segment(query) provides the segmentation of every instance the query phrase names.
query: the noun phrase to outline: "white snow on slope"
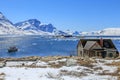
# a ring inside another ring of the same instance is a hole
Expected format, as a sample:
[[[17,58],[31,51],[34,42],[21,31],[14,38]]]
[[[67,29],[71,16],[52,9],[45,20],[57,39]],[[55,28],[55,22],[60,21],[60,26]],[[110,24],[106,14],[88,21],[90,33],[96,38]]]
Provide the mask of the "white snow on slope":
[[[53,35],[51,33],[42,31],[41,30],[37,30],[37,29],[37,28],[33,27],[34,29],[26,30],[22,29],[20,29],[14,26],[11,21],[9,21],[0,11],[0,36],[2,33],[2,35],[6,34],[15,35]],[[30,28],[32,27],[29,25],[31,24],[26,24],[28,25],[24,24],[25,26],[22,28],[26,28],[26,27],[30,26]],[[35,29],[36,29],[36,30],[33,30]]]
[[[73,35],[120,35],[120,28],[108,28],[98,31],[83,32],[79,32],[77,31],[73,32],[69,30],[65,31],[60,31],[56,29],[56,28],[52,26],[52,24],[45,25],[45,24],[43,25],[39,20],[35,19],[31,19],[27,21],[19,22],[19,23],[15,25],[16,24],[12,24],[11,20],[10,22],[0,11],[0,34],[10,34],[25,35],[62,35],[60,34],[64,35],[62,34]]]
[[[120,28],[109,28],[102,30],[100,33],[100,35],[120,35]]]

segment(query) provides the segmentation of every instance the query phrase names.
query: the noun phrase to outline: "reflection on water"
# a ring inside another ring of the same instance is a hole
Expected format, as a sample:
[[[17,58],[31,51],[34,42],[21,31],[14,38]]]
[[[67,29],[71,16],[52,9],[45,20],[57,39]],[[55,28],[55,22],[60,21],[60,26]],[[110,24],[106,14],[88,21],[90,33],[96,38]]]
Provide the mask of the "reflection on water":
[[[43,38],[39,36],[17,36],[19,37],[15,36],[9,37],[10,36],[5,37],[7,36],[0,36],[0,57],[16,57],[31,56],[49,56],[60,55],[64,55],[64,56],[72,54],[76,54],[76,45],[77,47],[78,40],[68,39],[63,40],[63,39],[46,38]],[[8,53],[7,50],[10,46],[16,46],[18,48],[18,52],[14,53]]]

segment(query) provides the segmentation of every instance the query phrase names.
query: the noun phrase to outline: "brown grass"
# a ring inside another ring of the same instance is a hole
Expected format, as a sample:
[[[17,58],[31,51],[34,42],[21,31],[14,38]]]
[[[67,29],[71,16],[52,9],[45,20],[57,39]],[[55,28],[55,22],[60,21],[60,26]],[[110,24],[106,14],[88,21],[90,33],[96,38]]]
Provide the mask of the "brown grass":
[[[63,75],[66,76],[64,75],[77,77],[87,76],[88,75],[83,72],[72,71],[62,70],[60,72],[60,75]]]
[[[47,64],[51,66],[49,67],[55,68],[59,68],[67,64],[65,63],[67,62],[58,62],[58,64],[57,64],[55,62]]]
[[[111,73],[108,71],[106,71],[106,70],[101,73],[97,73],[100,75],[106,75],[115,76],[119,79],[117,80],[120,80],[120,67],[118,67],[118,68],[115,72]]]
[[[95,70],[93,71],[102,70],[104,69],[101,67],[97,67],[93,68]]]
[[[39,60],[46,62],[58,60],[65,58],[61,56],[49,56],[47,57],[43,57]]]
[[[116,76],[120,76],[120,74],[116,73],[117,72],[111,73],[106,73],[103,71],[102,73],[98,73],[98,75],[105,75]]]
[[[22,65],[18,66],[8,66],[11,67],[23,68],[21,67],[30,68],[47,68],[47,66],[42,66],[30,65],[20,66]]]
[[[5,73],[0,73],[0,80],[6,80],[4,79],[5,77]]]
[[[93,68],[94,66],[92,61],[87,61],[81,60],[77,62],[79,65],[87,67]]]
[[[5,73],[0,73],[0,75],[5,75]]]
[[[33,65],[35,66],[26,66],[24,67],[31,68],[47,68],[47,66],[37,66]]]
[[[120,61],[117,62],[113,61],[112,63],[108,63],[105,65],[112,66],[120,66]]]
[[[118,75],[117,80],[120,80],[120,76],[119,77]]]
[[[93,74],[94,73],[93,70],[87,69],[83,69],[84,74],[85,73],[88,73]]]
[[[120,61],[115,62],[114,60],[112,63],[108,63],[105,65],[110,66],[114,66],[118,67],[116,71],[113,73],[101,73],[102,75],[106,75],[117,76],[117,80],[120,80]]]

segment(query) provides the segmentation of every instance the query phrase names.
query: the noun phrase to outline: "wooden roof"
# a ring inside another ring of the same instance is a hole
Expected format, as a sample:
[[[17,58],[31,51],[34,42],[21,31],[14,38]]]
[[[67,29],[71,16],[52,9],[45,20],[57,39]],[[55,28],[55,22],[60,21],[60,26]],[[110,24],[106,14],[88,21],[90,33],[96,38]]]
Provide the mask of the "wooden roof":
[[[88,50],[97,42],[95,41],[87,41],[84,47],[84,49]]]
[[[108,48],[116,48],[111,39],[103,39],[103,46],[101,47]],[[84,48],[86,44],[87,42],[88,41],[96,41],[99,45],[100,43],[100,39],[80,39],[79,43],[77,43],[79,44],[77,45],[82,44],[82,45]]]

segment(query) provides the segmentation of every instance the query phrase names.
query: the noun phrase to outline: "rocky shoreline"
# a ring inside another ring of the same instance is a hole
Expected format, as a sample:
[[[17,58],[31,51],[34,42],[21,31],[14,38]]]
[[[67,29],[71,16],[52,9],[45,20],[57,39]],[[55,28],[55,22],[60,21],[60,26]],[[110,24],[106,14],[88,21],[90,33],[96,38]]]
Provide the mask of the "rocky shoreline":
[[[95,59],[96,57],[89,58],[85,58],[77,56],[47,56],[43,57],[39,56],[31,56],[29,57],[14,58],[0,58],[0,62],[3,61],[32,61],[41,60],[45,61],[48,60],[46,61],[51,60],[58,60],[63,58],[72,59],[79,59],[77,60],[81,59],[84,60],[91,59]],[[120,57],[116,57],[118,58],[99,58],[100,59],[113,59],[111,60],[115,59],[113,60],[117,59],[120,59]],[[98,59],[98,58],[97,58],[97,59]]]

